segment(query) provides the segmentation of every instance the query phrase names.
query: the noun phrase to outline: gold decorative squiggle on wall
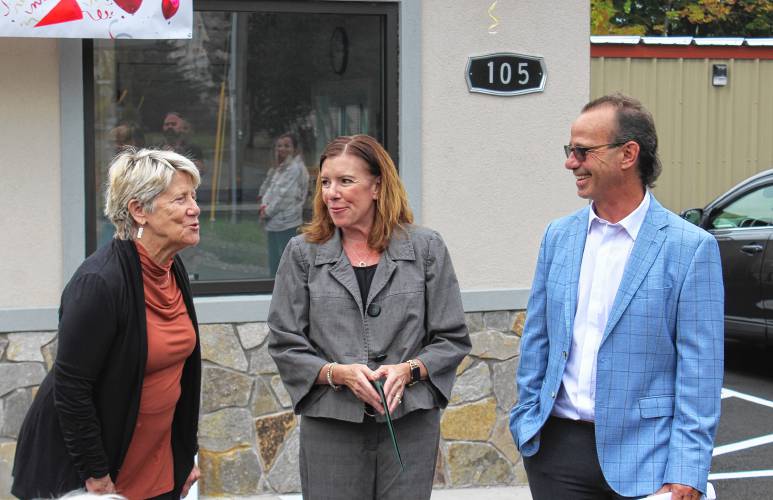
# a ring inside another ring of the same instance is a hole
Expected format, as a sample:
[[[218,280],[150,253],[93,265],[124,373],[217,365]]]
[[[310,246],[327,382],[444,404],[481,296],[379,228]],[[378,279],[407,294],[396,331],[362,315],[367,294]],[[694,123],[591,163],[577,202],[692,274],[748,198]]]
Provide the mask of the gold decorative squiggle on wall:
[[[497,0],[495,0],[488,9],[488,16],[495,22],[489,26],[488,33],[494,34],[498,32],[493,30],[499,25],[499,20],[493,13],[494,10],[497,4]]]

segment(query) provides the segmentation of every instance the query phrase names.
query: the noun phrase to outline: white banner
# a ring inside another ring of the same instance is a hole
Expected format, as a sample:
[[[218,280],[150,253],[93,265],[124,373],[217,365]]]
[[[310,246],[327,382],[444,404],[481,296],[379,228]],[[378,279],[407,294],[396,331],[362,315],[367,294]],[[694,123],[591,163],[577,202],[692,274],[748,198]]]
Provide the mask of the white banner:
[[[0,0],[0,36],[11,37],[84,38],[160,39],[192,39],[192,0]]]

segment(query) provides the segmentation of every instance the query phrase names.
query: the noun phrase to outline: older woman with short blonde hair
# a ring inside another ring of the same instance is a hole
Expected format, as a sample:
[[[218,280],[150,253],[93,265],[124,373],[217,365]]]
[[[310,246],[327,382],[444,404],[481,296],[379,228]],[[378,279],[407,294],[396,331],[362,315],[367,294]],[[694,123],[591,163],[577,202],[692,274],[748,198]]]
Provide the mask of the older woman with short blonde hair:
[[[149,213],[154,211],[154,200],[171,185],[175,172],[188,174],[195,190],[200,183],[200,173],[190,160],[176,153],[169,151],[144,149],[134,153],[130,149],[128,154],[119,154],[114,159],[108,172],[108,188],[105,194],[105,215],[116,227],[115,237],[124,240],[134,239],[141,224],[130,216],[132,200],[136,200],[139,206]]]
[[[13,470],[13,494],[21,498],[55,497],[81,487],[92,493],[118,493],[130,499],[168,499],[184,496],[200,474],[193,461],[196,452],[201,370],[198,328],[187,273],[177,252],[199,242],[199,209],[194,195],[201,179],[192,161],[172,151],[128,148],[116,156],[110,167],[105,213],[116,227],[114,240],[84,260],[63,291],[59,313],[58,350],[54,366],[43,382],[21,428]]]

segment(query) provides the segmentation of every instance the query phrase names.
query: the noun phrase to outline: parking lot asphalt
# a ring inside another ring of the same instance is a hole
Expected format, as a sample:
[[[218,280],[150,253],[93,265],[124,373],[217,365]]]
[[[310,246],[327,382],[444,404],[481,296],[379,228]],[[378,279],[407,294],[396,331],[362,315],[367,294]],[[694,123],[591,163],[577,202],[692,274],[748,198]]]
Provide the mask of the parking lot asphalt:
[[[722,407],[722,415],[715,443],[714,457],[709,478],[715,487],[718,500],[742,500],[773,499],[773,350],[756,345],[727,341],[726,346],[725,374]]]

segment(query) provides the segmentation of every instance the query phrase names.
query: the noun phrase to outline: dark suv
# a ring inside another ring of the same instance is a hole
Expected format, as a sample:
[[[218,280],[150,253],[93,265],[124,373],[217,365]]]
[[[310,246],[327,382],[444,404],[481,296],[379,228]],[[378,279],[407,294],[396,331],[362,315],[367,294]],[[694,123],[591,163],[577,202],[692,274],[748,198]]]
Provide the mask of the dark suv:
[[[718,241],[722,261],[725,295],[725,337],[743,339],[773,345],[773,246],[770,242],[773,237],[773,168],[755,175],[743,181],[702,209],[692,209],[682,212],[683,217],[713,234]]]

